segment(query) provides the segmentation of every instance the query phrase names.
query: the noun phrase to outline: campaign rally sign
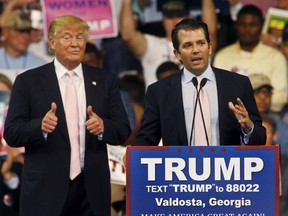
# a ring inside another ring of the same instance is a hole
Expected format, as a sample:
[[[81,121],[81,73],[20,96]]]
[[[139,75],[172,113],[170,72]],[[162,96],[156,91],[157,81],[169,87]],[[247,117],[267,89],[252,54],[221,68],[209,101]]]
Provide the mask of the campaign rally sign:
[[[127,150],[127,216],[279,216],[279,148],[275,146],[251,147],[241,146],[237,147],[229,146],[206,147],[175,146],[171,147],[128,147]]]
[[[64,15],[74,15],[79,17],[86,21],[90,27],[90,38],[92,39],[110,37],[114,37],[118,35],[118,31],[114,6],[111,2],[111,0],[50,0],[42,0],[43,9],[44,15],[44,35],[47,42],[47,34],[50,24],[56,17]],[[73,23],[70,24],[73,25]]]

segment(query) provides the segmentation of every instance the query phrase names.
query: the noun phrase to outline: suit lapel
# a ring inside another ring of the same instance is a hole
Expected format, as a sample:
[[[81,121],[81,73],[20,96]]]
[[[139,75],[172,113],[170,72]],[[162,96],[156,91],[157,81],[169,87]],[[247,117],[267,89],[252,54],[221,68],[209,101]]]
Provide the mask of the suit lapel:
[[[212,67],[213,70],[215,74],[216,80],[217,89],[218,99],[219,125],[219,129],[220,143],[222,143],[224,142],[220,139],[223,137],[221,133],[222,132],[224,127],[223,122],[225,122],[227,121],[223,119],[226,118],[227,118],[227,114],[228,100],[226,95],[231,91],[227,86],[229,86],[227,78],[225,78],[221,75],[223,74],[219,69]]]
[[[98,91],[94,91],[98,88],[99,88],[99,79],[96,72],[94,72],[88,67],[85,66],[87,65],[82,65],[83,67],[83,73],[85,89],[86,99],[86,107],[91,104],[93,111],[97,113],[97,107],[101,104],[97,102],[98,98],[97,95]],[[98,106],[95,105],[99,104],[98,105]],[[87,117],[88,119],[88,116]]]
[[[53,62],[47,65],[47,71],[46,69],[44,74],[43,72],[43,76],[39,81],[42,86],[48,102],[49,104],[49,110],[52,102],[55,102],[57,106],[57,110],[56,113],[58,120],[58,124],[57,126],[61,132],[64,138],[68,142],[69,142],[68,129],[67,129],[65,113],[61,95],[59,86]]]
[[[167,95],[171,95],[168,98],[168,104],[171,108],[171,115],[172,121],[171,123],[176,125],[177,127],[176,129],[178,133],[177,134],[179,135],[180,143],[175,143],[175,145],[180,145],[182,144],[187,145],[188,143],[186,130],[185,119],[183,104],[182,90],[181,81],[181,76],[183,72],[184,71],[181,71],[174,76],[173,76],[169,83],[169,88],[167,94]]]

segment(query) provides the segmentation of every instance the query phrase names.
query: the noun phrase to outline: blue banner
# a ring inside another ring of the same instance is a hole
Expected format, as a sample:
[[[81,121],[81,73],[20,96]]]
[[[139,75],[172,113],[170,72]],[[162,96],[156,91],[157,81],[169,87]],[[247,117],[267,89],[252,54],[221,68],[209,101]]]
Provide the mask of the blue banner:
[[[127,147],[127,208],[126,206],[127,216],[279,216],[279,149],[277,146],[249,147],[243,146],[235,147],[231,146],[205,147],[184,147],[175,146],[171,147]]]

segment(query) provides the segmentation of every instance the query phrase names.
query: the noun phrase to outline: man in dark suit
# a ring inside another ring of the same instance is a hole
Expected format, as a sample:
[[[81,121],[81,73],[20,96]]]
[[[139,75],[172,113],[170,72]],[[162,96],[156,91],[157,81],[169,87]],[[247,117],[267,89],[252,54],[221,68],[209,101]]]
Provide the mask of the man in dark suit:
[[[20,202],[20,215],[25,216],[37,215],[46,216],[58,215],[105,216],[110,215],[110,174],[107,155],[106,143],[117,145],[124,143],[130,134],[129,123],[121,100],[116,77],[93,67],[81,64],[87,43],[89,26],[80,18],[70,15],[66,15],[56,18],[51,24],[49,30],[49,47],[56,54],[53,62],[25,72],[17,77],[14,84],[8,113],[5,126],[4,136],[9,145],[15,147],[25,146],[25,158],[22,176],[22,184]],[[72,169],[74,165],[70,164],[70,158],[74,158],[72,152],[77,152],[72,145],[74,140],[78,141],[78,154],[75,158],[77,175],[72,176]],[[75,108],[78,114],[72,120],[68,113]],[[68,85],[73,89],[74,97],[68,96]],[[71,133],[70,123],[77,129],[77,133]],[[73,108],[66,100],[76,99]],[[77,134],[74,138],[70,138]]]
[[[264,145],[266,138],[265,129],[262,125],[262,121],[256,106],[250,81],[247,77],[219,69],[211,67],[209,63],[209,59],[212,51],[207,25],[189,18],[187,18],[178,23],[172,31],[172,38],[175,56],[181,61],[184,67],[180,72],[157,82],[149,86],[145,98],[145,109],[141,127],[133,144],[134,145],[157,145],[162,137],[163,141],[163,145],[197,145],[205,143],[195,143],[194,138],[197,134],[193,133],[193,128],[202,126],[202,123],[193,125],[193,116],[195,103],[197,92],[192,82],[193,77],[202,77],[208,80],[202,89],[206,91],[208,95],[210,106],[211,135],[212,139],[209,145],[238,145],[243,144]]]

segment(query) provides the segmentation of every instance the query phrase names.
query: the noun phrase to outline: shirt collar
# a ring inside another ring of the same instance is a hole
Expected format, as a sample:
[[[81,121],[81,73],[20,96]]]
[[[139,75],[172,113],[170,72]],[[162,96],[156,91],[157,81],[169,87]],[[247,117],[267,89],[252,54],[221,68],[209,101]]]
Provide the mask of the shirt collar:
[[[182,83],[187,84],[190,82],[192,83],[192,78],[195,77],[196,77],[193,73],[189,71],[184,67],[182,77]],[[202,75],[202,76],[206,78],[210,81],[215,81],[215,76],[213,71],[210,65],[208,65],[207,69],[206,69]]]
[[[57,59],[57,58],[54,59],[54,63],[56,74],[58,79],[60,79],[64,76],[67,71],[67,70]],[[75,68],[72,70],[76,73],[78,77],[83,78],[83,75],[82,64],[80,64]]]

